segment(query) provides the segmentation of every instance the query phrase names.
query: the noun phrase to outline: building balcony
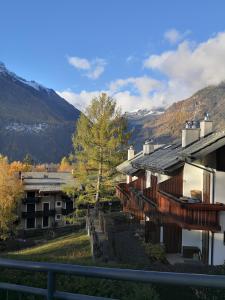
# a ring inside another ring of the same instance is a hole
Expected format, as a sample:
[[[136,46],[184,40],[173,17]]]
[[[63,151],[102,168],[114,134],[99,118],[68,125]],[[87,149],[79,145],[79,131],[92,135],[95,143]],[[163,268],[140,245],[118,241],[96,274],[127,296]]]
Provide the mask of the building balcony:
[[[62,208],[62,215],[65,215],[63,216],[68,215],[74,212],[76,210],[73,208],[65,208],[67,209]]]
[[[192,203],[184,202],[184,200],[169,193],[160,190],[158,191],[157,204],[157,209],[160,215],[162,222],[167,222],[176,223],[183,228],[189,229],[202,230],[209,230],[215,232],[222,230],[219,224],[219,211],[225,210],[225,205],[217,204],[207,204],[200,202]]]
[[[24,218],[34,218],[48,216],[55,216],[55,210],[51,209],[53,210],[38,211],[24,212],[21,213],[21,217]]]
[[[36,197],[27,197],[22,199],[22,203],[25,204],[40,203],[42,197],[40,196]]]
[[[124,183],[122,183],[116,186],[116,194],[117,196],[121,201],[123,205],[123,210],[124,212],[128,212],[132,214],[138,219],[142,220],[145,218],[145,214],[146,214],[151,210],[155,210],[156,206],[156,202],[154,200],[154,191],[150,188],[146,189],[145,188],[143,192],[136,187],[136,183],[135,181],[128,184]]]
[[[124,183],[119,184],[116,188],[116,195],[122,202],[124,211],[132,214],[140,220],[144,220],[146,215],[154,221],[161,223],[175,223],[182,228],[200,230],[209,230],[213,232],[217,232],[221,230],[219,223],[219,211],[225,211],[225,205],[221,204],[208,204],[200,202],[193,203],[192,201],[188,202],[180,196],[160,190],[158,191],[151,188],[144,189],[143,192],[135,187],[135,182],[133,182],[128,184]]]

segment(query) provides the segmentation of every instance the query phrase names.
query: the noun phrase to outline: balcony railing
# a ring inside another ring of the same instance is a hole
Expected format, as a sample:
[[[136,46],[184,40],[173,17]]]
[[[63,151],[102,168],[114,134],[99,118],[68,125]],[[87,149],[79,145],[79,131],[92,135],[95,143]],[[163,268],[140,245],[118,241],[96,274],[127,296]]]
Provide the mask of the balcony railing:
[[[42,197],[40,196],[36,197],[27,197],[22,199],[22,203],[25,204],[39,203],[40,202]]]
[[[67,215],[72,213],[76,210],[73,208],[62,208],[61,212],[62,210],[62,215]]]
[[[201,230],[210,230],[216,232],[221,230],[219,223],[219,216],[218,212],[225,209],[225,205],[218,204],[192,203],[186,203],[181,201],[179,197],[167,192],[160,190],[155,192],[152,188],[144,189],[143,192],[135,188],[135,182],[129,184],[123,183],[118,185],[116,189],[117,196],[122,200],[124,211],[132,214],[139,219],[144,219],[144,215],[148,215],[162,223],[165,222],[176,223],[183,228]]]
[[[54,216],[55,214],[55,210],[53,209],[51,210],[46,210],[38,211],[22,212],[21,215],[22,218],[33,218],[37,217],[50,216]]]
[[[214,204],[194,203],[196,204],[182,202],[179,198],[171,194],[167,193],[163,191],[158,191],[158,196],[157,200],[158,204],[158,210],[161,214],[164,220],[175,222],[179,225],[188,229],[198,229],[215,231],[220,231],[221,228],[219,224],[219,218],[218,211],[225,210],[225,206],[222,206],[218,204]]]
[[[48,300],[59,299],[71,299],[69,300],[82,299],[90,300],[111,299],[109,298],[97,297],[85,295],[68,293],[68,292],[57,291],[55,288],[56,284],[56,273],[95,278],[127,281],[145,283],[155,283],[197,287],[218,288],[225,289],[225,276],[221,275],[211,275],[197,274],[181,273],[163,272],[149,271],[125,269],[111,268],[94,267],[66,264],[48,263],[44,263],[25,261],[19,261],[4,259],[0,259],[0,267],[4,268],[47,273],[47,288],[38,288],[34,287],[2,282],[0,282],[0,289],[10,291],[15,291],[18,293],[26,293],[32,295],[39,295],[44,297]]]

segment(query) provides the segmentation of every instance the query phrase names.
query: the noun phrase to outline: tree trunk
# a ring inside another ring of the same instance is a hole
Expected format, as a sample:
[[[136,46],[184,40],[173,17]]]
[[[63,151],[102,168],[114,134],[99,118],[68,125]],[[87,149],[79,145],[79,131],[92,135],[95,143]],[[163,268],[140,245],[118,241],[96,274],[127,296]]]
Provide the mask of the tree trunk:
[[[96,199],[96,204],[98,204],[99,200],[100,193],[100,189],[102,178],[102,162],[99,163],[99,168],[97,181],[96,190],[96,197],[95,201]]]
[[[102,151],[100,148],[100,159],[99,166],[98,175],[96,189],[96,199],[95,197],[96,203],[95,205],[96,209],[96,213],[98,213],[99,204],[100,194],[100,190],[102,179],[102,159],[103,161],[102,155]]]

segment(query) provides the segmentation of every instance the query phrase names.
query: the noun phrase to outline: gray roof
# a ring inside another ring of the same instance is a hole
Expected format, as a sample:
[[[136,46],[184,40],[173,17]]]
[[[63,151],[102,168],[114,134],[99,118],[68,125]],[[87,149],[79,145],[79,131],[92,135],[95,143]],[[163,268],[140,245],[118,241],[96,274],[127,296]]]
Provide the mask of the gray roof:
[[[182,149],[181,144],[169,144],[171,145],[164,146],[160,148],[159,148],[149,155],[143,155],[133,162],[131,165],[137,169],[144,169],[153,171],[158,172],[171,172],[175,168],[182,166],[184,163],[180,158],[180,153]]]
[[[182,155],[184,157],[199,158],[204,156],[224,146],[225,144],[225,131],[221,131],[219,132],[215,132],[203,138],[189,146],[184,149],[183,148]]]
[[[164,173],[169,173],[179,168],[184,165],[186,159],[194,160],[203,157],[208,154],[220,148],[225,145],[225,131],[213,133],[184,148],[178,143],[163,146],[157,149],[152,153],[148,155],[143,155],[143,152],[139,152],[139,154],[133,159],[129,161],[126,161],[116,168],[117,170],[125,174],[131,175],[141,169],[148,170],[155,172]]]
[[[68,172],[22,172],[21,176],[23,181],[25,191],[31,191],[35,190],[41,192],[52,192],[63,191],[64,187],[67,186],[75,185],[75,181],[72,174]]]
[[[123,174],[128,175],[133,175],[138,171],[134,166],[133,168],[132,163],[142,155],[142,152],[140,152],[136,154],[133,159],[129,160],[127,160],[122,163],[116,167],[117,171]]]

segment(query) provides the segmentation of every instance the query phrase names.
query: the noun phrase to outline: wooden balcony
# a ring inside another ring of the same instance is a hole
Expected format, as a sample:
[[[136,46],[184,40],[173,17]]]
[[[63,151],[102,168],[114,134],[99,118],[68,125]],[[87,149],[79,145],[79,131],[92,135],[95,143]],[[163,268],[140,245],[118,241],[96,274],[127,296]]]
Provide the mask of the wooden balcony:
[[[117,197],[123,202],[123,210],[132,214],[139,220],[143,220],[146,215],[157,222],[164,223],[175,223],[182,228],[200,230],[208,230],[213,232],[217,232],[221,230],[219,223],[219,211],[225,211],[225,205],[219,204],[193,203],[188,203],[184,202],[180,199],[182,190],[178,189],[177,185],[173,185],[173,190],[176,194],[171,193],[160,190],[157,190],[157,187],[153,188],[147,188],[142,191],[137,188],[137,181],[134,181],[128,184],[124,183],[119,184],[116,188]],[[159,188],[168,183],[164,183],[164,185],[158,185]]]
[[[123,206],[123,210],[124,212],[128,212],[134,215],[137,219],[142,220],[145,218],[145,214],[148,214],[152,208],[153,209],[158,204],[152,200],[154,197],[154,193],[151,188],[146,189],[145,188],[143,192],[137,188],[137,180],[132,182],[128,184],[124,183],[117,185],[116,190],[116,194],[118,198],[122,201]]]
[[[157,200],[158,210],[162,217],[163,222],[173,222],[177,224],[183,228],[189,229],[204,230],[208,230],[216,232],[221,230],[219,223],[219,217],[218,212],[225,209],[225,205],[216,204],[194,203],[185,203],[177,197],[171,194],[167,193],[163,191],[158,191],[158,195]]]

